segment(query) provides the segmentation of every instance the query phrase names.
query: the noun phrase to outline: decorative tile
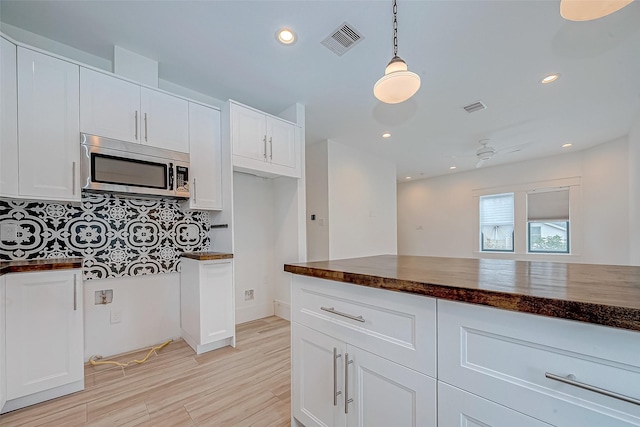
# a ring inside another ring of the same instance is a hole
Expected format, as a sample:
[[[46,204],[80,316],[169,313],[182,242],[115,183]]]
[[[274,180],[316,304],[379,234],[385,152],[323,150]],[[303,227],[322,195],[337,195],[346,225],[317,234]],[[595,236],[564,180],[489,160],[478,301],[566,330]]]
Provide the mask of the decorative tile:
[[[17,241],[0,240],[0,260],[13,260],[83,256],[84,260],[84,280],[178,272],[181,252],[206,251],[210,248],[210,223],[208,213],[200,211],[182,211],[178,200],[170,199],[156,199],[144,200],[110,194],[83,193],[81,204],[0,199],[0,224],[15,224],[19,227]]]

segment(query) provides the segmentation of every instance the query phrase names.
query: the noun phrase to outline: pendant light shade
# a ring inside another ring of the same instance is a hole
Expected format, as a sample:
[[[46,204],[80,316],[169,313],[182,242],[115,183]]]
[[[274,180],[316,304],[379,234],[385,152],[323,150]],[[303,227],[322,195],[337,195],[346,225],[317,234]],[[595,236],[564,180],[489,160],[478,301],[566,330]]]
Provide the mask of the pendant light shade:
[[[560,7],[560,14],[565,19],[573,21],[587,21],[597,19],[613,13],[621,9],[632,2],[634,0],[561,0]]]
[[[393,22],[394,38],[394,56],[386,67],[384,76],[379,79],[374,86],[374,94],[377,99],[384,103],[395,104],[403,102],[412,97],[418,90],[420,86],[420,77],[415,73],[409,71],[406,63],[397,54],[397,5],[396,0],[393,1],[393,12],[394,18]]]
[[[403,102],[412,97],[418,90],[420,86],[420,77],[415,73],[409,71],[405,62],[397,56],[394,56],[385,69],[385,75],[378,80],[374,87],[374,94],[376,98],[385,103],[394,104]]]

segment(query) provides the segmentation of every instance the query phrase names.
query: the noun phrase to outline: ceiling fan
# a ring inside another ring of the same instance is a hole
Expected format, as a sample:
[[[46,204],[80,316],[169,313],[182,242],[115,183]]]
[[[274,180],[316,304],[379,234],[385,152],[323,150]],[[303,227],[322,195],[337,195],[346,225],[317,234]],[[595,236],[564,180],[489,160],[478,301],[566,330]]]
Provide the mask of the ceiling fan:
[[[476,164],[476,168],[481,167],[486,161],[491,159],[497,152],[494,148],[488,145],[490,139],[483,139],[479,141],[481,147],[476,150],[476,156],[478,160]]]

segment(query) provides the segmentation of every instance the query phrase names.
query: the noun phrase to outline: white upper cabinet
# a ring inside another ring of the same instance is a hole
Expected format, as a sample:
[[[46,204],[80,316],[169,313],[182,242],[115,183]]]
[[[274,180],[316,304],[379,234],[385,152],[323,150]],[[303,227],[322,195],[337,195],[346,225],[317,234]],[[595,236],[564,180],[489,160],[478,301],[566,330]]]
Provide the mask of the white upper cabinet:
[[[300,159],[300,129],[294,124],[239,104],[230,101],[230,135],[233,153],[233,163],[234,169],[268,177],[285,176],[300,178],[301,174]]]
[[[222,164],[220,122],[220,111],[193,103],[189,103],[189,127],[190,179],[191,183],[189,205],[189,209],[216,210],[221,210],[223,206],[222,193]]]
[[[19,156],[18,169],[19,197],[53,200],[80,201],[79,176],[79,66],[56,58],[27,49],[19,47],[17,51],[18,113]]]
[[[140,86],[102,73],[87,69],[80,68],[80,130],[85,133],[131,142],[140,142],[139,124],[141,119],[140,102]]]
[[[17,72],[16,45],[3,38],[0,38],[0,129],[0,196],[13,197],[18,196],[18,162],[17,95]]]
[[[142,113],[141,128],[141,134],[143,138],[143,143],[156,147],[182,152],[189,152],[189,101],[143,87],[141,89],[141,109]]]
[[[188,104],[186,100],[134,84],[116,77],[84,68],[80,69],[80,128],[82,132],[99,136],[183,152],[189,152],[189,127]]]
[[[269,160],[271,163],[291,168],[296,168],[296,127],[287,122],[267,116],[266,125],[266,133],[268,137]]]

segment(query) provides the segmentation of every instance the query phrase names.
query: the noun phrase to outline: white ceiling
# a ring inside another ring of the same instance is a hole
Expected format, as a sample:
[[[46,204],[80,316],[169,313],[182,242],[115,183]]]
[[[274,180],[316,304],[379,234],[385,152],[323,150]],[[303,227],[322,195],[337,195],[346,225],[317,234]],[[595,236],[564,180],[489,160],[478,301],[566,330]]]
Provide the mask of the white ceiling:
[[[458,171],[474,169],[479,139],[487,138],[499,152],[486,166],[564,153],[560,146],[569,141],[579,150],[628,134],[633,119],[640,113],[640,0],[614,14],[596,21],[577,23],[563,20],[559,15],[559,1],[544,0],[522,1],[422,1],[398,0],[399,54],[422,79],[422,86],[416,96],[404,103],[390,106],[376,101],[371,90],[392,56],[391,0],[379,1],[30,1],[1,0],[0,20],[111,61],[114,44],[158,61],[160,78],[222,100],[230,98],[275,114],[298,102],[306,105],[306,144],[332,139],[396,161],[398,176],[426,177],[451,173],[448,166],[455,164]],[[340,58],[319,43],[345,20],[366,38]],[[273,34],[282,26],[292,27],[300,39],[292,46],[278,45]],[[489,108],[469,115],[461,106],[482,100]],[[550,72],[561,73],[561,79],[550,85],[540,85],[539,80]],[[393,133],[390,139],[381,139],[382,132]],[[509,153],[516,146],[520,151]]]

